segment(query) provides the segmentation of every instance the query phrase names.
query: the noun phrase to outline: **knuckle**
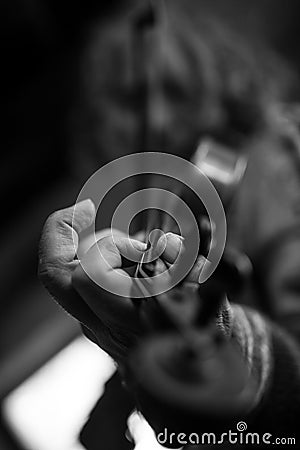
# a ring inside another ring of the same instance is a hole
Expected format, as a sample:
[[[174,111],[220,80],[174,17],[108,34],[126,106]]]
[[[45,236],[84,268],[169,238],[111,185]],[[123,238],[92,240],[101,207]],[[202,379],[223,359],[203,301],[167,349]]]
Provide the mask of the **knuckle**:
[[[56,212],[52,212],[48,217],[46,221],[46,225],[47,224],[59,221],[61,220],[61,211],[54,211]]]
[[[69,211],[63,210],[58,210],[51,213],[46,220],[45,225],[46,229],[48,227],[57,226],[55,227],[64,226],[71,221],[72,221],[72,215]]]
[[[38,277],[43,284],[47,285],[52,283],[55,281],[57,272],[57,268],[54,263],[49,263],[49,262],[46,264],[42,262],[40,262],[38,266]]]

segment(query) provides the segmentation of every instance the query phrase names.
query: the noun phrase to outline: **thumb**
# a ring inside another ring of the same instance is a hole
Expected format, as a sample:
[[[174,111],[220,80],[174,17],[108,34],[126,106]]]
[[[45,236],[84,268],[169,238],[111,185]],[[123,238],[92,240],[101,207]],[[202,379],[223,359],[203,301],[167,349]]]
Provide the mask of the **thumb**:
[[[78,245],[78,234],[93,223],[95,215],[95,207],[91,200],[84,200],[84,201],[65,209],[57,211],[49,216],[43,228],[39,246],[39,256],[38,273],[39,277],[51,294],[58,298],[62,297],[70,290],[71,284],[71,275],[75,268],[78,264],[78,260],[75,259]]]
[[[73,206],[56,212],[50,215],[45,224],[43,229],[39,247],[39,262],[38,273],[39,277],[52,296],[57,300],[60,305],[81,322],[85,324],[88,328],[92,329],[97,325],[97,321],[93,313],[74,290],[71,283],[72,273],[79,263],[75,258],[78,245],[78,234],[93,223],[95,215],[95,208],[92,200],[85,200]]]
[[[45,224],[43,229],[39,247],[39,274],[41,275],[48,272],[49,269],[58,268],[65,270],[72,264],[76,254],[78,246],[78,234],[92,224],[95,216],[95,207],[92,201],[88,199],[81,202],[71,207],[57,211],[49,216]]]

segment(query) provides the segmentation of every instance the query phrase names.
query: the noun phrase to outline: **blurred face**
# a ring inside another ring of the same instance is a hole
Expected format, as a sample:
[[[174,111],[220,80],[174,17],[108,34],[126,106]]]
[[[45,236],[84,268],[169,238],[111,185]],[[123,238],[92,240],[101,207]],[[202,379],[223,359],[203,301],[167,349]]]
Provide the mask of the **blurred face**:
[[[192,44],[189,48],[175,32],[171,34],[161,26],[147,31],[143,36],[135,35],[128,26],[122,23],[93,34],[85,68],[85,84],[84,88],[89,118],[90,149],[96,164],[99,160],[106,162],[120,156],[140,151],[160,151],[190,157],[199,138],[199,126],[203,121],[201,114],[204,107],[200,76],[195,76],[197,57]]]

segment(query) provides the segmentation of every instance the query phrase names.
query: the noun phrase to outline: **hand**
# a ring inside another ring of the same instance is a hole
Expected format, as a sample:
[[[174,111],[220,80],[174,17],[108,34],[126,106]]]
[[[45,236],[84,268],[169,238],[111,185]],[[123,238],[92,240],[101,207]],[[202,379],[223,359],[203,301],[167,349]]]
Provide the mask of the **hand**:
[[[110,236],[105,236],[105,232],[98,233],[99,241],[86,251],[82,259],[91,271],[93,278],[114,286],[119,283],[124,296],[117,296],[100,287],[86,274],[76,256],[78,252],[78,235],[93,223],[95,216],[95,209],[93,204],[89,199],[72,207],[57,211],[49,217],[45,224],[40,243],[39,276],[46,287],[62,307],[78,320],[83,326],[88,336],[115,359],[120,362],[127,356],[128,350],[137,339],[141,331],[141,326],[134,306],[130,298],[133,280],[122,265],[121,253],[129,259],[136,260],[145,248],[145,244],[138,240],[130,239],[118,230],[113,232],[114,240],[109,230]],[[174,235],[168,235],[164,257],[171,262],[176,258],[182,241]]]

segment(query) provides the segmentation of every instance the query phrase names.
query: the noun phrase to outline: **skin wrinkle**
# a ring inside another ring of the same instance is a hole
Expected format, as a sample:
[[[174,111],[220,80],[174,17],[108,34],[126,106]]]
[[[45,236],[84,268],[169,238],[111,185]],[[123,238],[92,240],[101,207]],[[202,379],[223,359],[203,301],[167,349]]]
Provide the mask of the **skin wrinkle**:
[[[224,333],[227,337],[231,337],[232,333],[233,320],[233,316],[232,309],[229,302],[227,298],[226,298],[221,309],[218,314],[216,320],[216,324],[220,331]]]

